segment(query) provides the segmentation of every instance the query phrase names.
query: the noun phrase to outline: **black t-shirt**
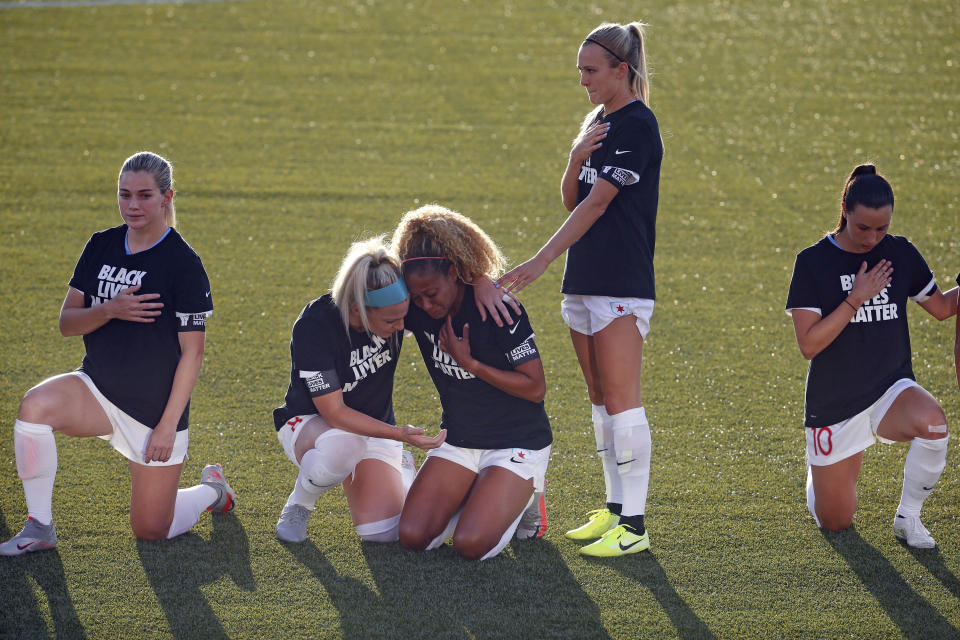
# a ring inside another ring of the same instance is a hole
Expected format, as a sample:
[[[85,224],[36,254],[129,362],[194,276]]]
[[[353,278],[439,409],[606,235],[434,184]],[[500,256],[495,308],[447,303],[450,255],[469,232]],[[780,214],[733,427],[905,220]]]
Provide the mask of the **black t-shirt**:
[[[577,204],[585,199],[598,179],[607,180],[619,190],[605,211],[581,237],[568,250],[561,292],[573,294],[655,299],[654,268],[655,227],[658,203],[659,180],[663,149],[657,121],[651,110],[642,101],[638,100],[600,119],[612,124],[601,147],[593,152],[581,168],[578,180]]]
[[[290,382],[283,406],[274,410],[273,415],[276,429],[280,430],[288,420],[298,415],[318,413],[312,399],[339,390],[343,393],[344,405],[388,424],[395,424],[392,400],[393,380],[402,343],[402,331],[389,339],[345,328],[339,310],[329,293],[306,305],[294,325],[290,344],[291,358]]]
[[[829,236],[798,253],[786,305],[788,314],[795,309],[809,309],[825,317],[844,303],[862,263],[866,260],[868,271],[882,259],[890,260],[893,267],[892,281],[883,291],[865,303],[832,343],[810,361],[807,378],[805,404],[805,427],[829,426],[848,419],[870,406],[899,378],[914,379],[906,307],[907,298],[923,302],[936,288],[935,278],[919,252],[905,237],[886,235],[882,241],[868,253],[854,253],[843,250]]]
[[[448,429],[446,442],[459,447],[481,449],[523,448],[537,450],[552,443],[552,434],[543,402],[535,403],[509,394],[476,377],[460,367],[452,357],[437,346],[439,332],[446,319],[436,320],[412,304],[405,320],[405,327],[414,334],[426,365],[440,397],[443,410],[440,427]],[[490,320],[482,322],[476,305],[472,286],[466,285],[463,301],[452,322],[455,333],[462,337],[464,324],[469,324],[471,355],[480,362],[502,370],[511,370],[523,363],[540,357],[534,341],[534,333],[525,309],[512,325],[498,327]]]
[[[133,418],[150,428],[154,428],[161,418],[170,394],[174,376],[181,354],[177,333],[187,331],[204,331],[206,320],[213,310],[209,280],[199,257],[174,228],[152,248],[130,255],[125,250],[126,224],[96,233],[90,238],[79,259],[69,286],[84,294],[84,307],[89,307],[109,301],[122,290],[140,284],[137,294],[160,293],[160,298],[150,302],[163,302],[161,313],[151,324],[113,319],[94,331],[83,336],[86,352],[80,370],[90,376],[99,391],[112,403]],[[178,422],[177,431],[188,429],[189,402]]]

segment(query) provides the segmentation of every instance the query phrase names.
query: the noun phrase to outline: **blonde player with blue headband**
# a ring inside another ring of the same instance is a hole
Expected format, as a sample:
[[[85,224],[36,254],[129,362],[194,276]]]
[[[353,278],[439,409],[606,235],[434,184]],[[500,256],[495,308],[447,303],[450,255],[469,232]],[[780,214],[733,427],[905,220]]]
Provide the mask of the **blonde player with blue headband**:
[[[381,236],[353,244],[341,265],[331,292],[305,305],[292,330],[290,381],[284,404],[273,412],[278,438],[288,458],[299,467],[299,473],[276,526],[277,537],[286,542],[303,542],[307,537],[308,520],[320,495],[342,483],[355,529],[363,540],[374,542],[396,542],[401,509],[415,473],[411,454],[403,449],[403,442],[428,451],[445,442],[445,430],[430,438],[413,425],[396,426],[392,402],[393,379],[401,347],[409,299],[397,259],[386,247]]]

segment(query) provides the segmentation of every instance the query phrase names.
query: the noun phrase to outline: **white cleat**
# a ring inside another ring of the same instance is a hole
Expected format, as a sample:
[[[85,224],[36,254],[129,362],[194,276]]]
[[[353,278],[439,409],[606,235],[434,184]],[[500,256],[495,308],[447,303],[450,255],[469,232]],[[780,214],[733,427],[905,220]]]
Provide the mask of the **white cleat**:
[[[936,544],[930,533],[924,526],[918,516],[905,516],[897,514],[894,521],[893,528],[893,532],[896,538],[905,541],[907,545],[913,548],[924,549],[929,549],[934,548]]]
[[[0,556],[13,556],[22,555],[27,553],[55,548],[57,544],[57,537],[53,523],[44,525],[29,516],[22,531],[7,541],[0,545]]]

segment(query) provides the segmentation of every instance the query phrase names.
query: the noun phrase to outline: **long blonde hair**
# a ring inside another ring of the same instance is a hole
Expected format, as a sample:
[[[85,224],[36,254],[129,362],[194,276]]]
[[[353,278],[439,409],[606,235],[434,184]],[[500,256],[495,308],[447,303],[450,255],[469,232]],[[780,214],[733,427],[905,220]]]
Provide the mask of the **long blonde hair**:
[[[387,246],[385,242],[386,235],[381,235],[353,243],[342,261],[331,288],[331,292],[345,326],[349,330],[349,318],[351,306],[356,304],[363,328],[369,333],[371,332],[368,317],[368,309],[364,298],[368,291],[382,288],[395,282],[401,278],[400,263],[396,255]]]
[[[645,23],[635,21],[624,25],[616,23],[604,23],[595,28],[584,40],[584,44],[597,44],[602,48],[610,67],[615,67],[624,62],[628,65],[630,86],[634,97],[649,106],[649,72],[645,54],[644,33]],[[574,142],[574,146],[578,143],[586,131],[593,123],[602,108],[601,104],[588,113]]]
[[[453,264],[459,278],[466,283],[472,283],[474,278],[484,275],[494,279],[502,273],[505,265],[505,259],[500,249],[488,235],[468,217],[437,204],[429,204],[405,213],[393,235],[392,246],[397,256],[403,261],[413,258],[441,258],[441,260],[423,260],[404,264],[404,271],[411,269],[418,271],[429,267],[438,272],[445,272]]]

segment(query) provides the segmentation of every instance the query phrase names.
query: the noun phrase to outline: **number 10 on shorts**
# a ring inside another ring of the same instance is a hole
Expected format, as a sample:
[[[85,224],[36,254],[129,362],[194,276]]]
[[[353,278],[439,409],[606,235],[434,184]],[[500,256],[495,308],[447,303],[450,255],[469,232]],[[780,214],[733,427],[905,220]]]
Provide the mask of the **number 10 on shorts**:
[[[813,443],[814,455],[829,455],[832,451],[832,432],[830,427],[823,427],[819,428],[813,428]]]

